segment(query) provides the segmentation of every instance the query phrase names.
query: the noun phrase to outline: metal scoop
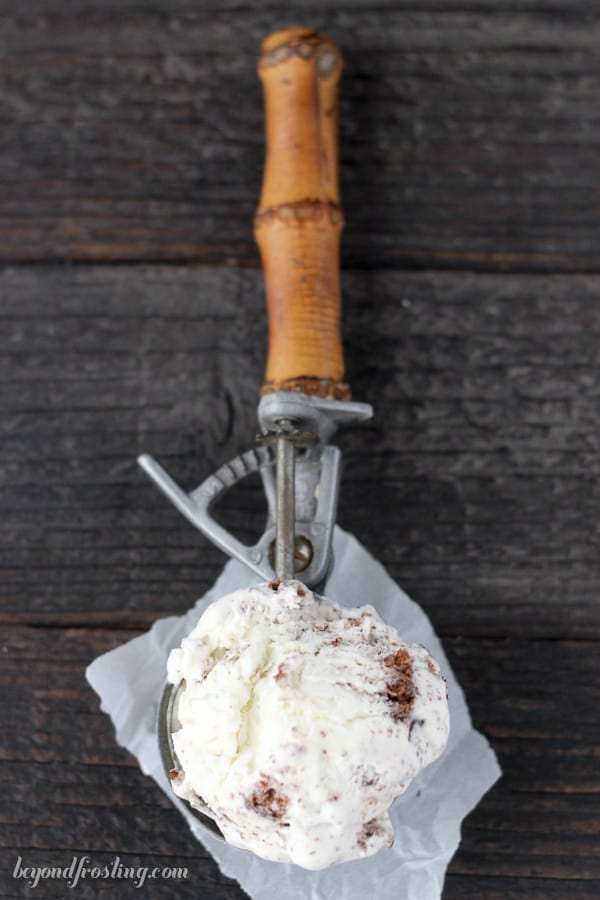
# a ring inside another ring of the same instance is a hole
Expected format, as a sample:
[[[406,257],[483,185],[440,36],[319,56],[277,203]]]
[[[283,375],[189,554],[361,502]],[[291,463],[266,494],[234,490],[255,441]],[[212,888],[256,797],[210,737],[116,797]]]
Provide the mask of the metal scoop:
[[[336,516],[340,476],[341,452],[329,442],[339,426],[371,418],[371,405],[350,401],[350,389],[345,382],[340,326],[339,240],[342,223],[337,174],[337,88],[343,62],[337,46],[326,36],[309,29],[294,28],[276,33],[265,39],[258,68],[265,92],[267,153],[261,198],[255,221],[255,234],[261,250],[266,289],[270,336],[266,378],[258,408],[258,446],[233,459],[190,492],[180,487],[156,460],[144,453],[138,463],[187,519],[227,554],[240,560],[262,580],[299,578],[314,590],[324,582],[332,563],[331,543]],[[214,519],[213,510],[223,493],[257,470],[261,474],[269,511],[264,534],[252,547],[241,542]],[[167,773],[180,768],[173,748],[172,733],[178,729],[177,704],[182,685],[165,687],[159,710],[158,729],[161,756]],[[215,832],[221,834],[206,806],[191,811]]]
[[[367,420],[373,414],[370,404],[352,402],[345,379],[340,329],[339,238],[342,225],[337,179],[337,87],[342,65],[341,53],[329,38],[312,30],[295,28],[273,34],[264,41],[258,68],[265,90],[267,153],[262,194],[255,220],[255,233],[262,254],[269,318],[270,343],[265,385],[258,409],[259,426],[258,446],[231,460],[190,492],[182,488],[154,458],[144,453],[137,462],[187,519],[229,556],[239,559],[262,580],[299,578],[314,589],[324,582],[331,564],[331,544],[337,509],[341,454],[329,441],[339,425]],[[261,474],[268,506],[268,517],[264,533],[254,546],[245,545],[214,519],[213,510],[222,495],[240,480],[257,471]]]
[[[217,546],[230,556],[239,559],[263,580],[269,580],[276,576],[283,580],[299,575],[308,586],[317,587],[324,581],[331,563],[331,542],[336,516],[342,455],[338,448],[325,442],[340,422],[368,419],[373,412],[368,404],[326,400],[306,395],[281,392],[267,395],[260,402],[258,413],[263,430],[258,437],[260,445],[229,461],[188,494],[153,457],[145,454],[137,459],[140,465],[183,515]],[[238,540],[213,517],[212,510],[224,493],[242,479],[256,471],[260,471],[268,504],[268,517],[264,533],[255,545],[249,546]]]

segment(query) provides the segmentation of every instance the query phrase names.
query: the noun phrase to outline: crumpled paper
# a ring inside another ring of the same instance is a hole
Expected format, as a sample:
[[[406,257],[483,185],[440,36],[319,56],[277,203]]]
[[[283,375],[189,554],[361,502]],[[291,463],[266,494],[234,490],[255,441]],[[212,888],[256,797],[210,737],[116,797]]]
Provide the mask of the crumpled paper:
[[[112,718],[118,742],[138,758],[142,771],[153,778],[182,813],[195,836],[214,857],[224,875],[235,878],[252,899],[265,900],[362,900],[366,897],[390,896],[402,900],[440,900],[446,868],[459,843],[461,822],[501,774],[495,755],[483,736],[473,729],[464,695],[451,670],[440,643],[423,611],[395,584],[382,567],[355,538],[336,527],[333,544],[334,566],[324,594],[345,605],[373,604],[384,620],[398,628],[402,641],[422,643],[439,663],[448,683],[451,728],[447,748],[440,758],[420,774],[394,803],[390,812],[396,836],[394,846],[366,859],[344,863],[319,871],[308,871],[294,865],[264,861],[250,853],[229,846],[194,817],[172,791],[160,759],[156,725],[158,704],[165,683],[166,661],[170,650],[178,645],[210,603],[233,590],[256,583],[256,576],[238,561],[230,560],[213,586],[185,615],[158,620],[147,633],[98,658],[87,668],[86,677],[101,699],[101,709]]]

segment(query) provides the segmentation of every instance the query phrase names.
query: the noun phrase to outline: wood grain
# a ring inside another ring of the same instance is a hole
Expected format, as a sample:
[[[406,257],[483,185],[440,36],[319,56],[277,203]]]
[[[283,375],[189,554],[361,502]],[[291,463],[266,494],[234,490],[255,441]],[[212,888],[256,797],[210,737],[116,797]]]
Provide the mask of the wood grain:
[[[99,261],[187,261],[258,266],[250,225],[259,195],[263,153],[262,100],[255,69],[257,49],[268,31],[303,20],[332,34],[347,58],[341,108],[341,183],[347,221],[342,248],[344,266],[599,271],[596,235],[600,226],[597,169],[600,23],[591,3],[574,0],[531,2],[365,3],[289,4],[285,14],[276,2],[202,4],[189,0],[45,2],[36,0],[15,14],[13,3],[0,6],[0,124],[0,259],[5,261],[76,260]]]
[[[497,750],[505,775],[464,825],[462,847],[452,863],[445,897],[474,897],[481,885],[489,885],[491,892],[477,895],[494,897],[508,876],[513,896],[561,896],[552,892],[555,881],[564,880],[575,889],[568,897],[591,897],[600,877],[600,867],[595,850],[598,834],[596,797],[600,791],[600,772],[595,764],[598,749],[596,713],[600,680],[592,641],[468,640],[455,638],[445,642],[453,666],[468,693],[475,722],[488,736]],[[225,898],[243,895],[216,871],[213,863],[197,844],[157,787],[141,774],[133,758],[115,744],[112,728],[83,678],[84,668],[96,655],[121,643],[126,635],[111,629],[52,629],[21,626],[0,633],[3,661],[0,677],[0,716],[21,726],[2,734],[0,782],[10,787],[13,803],[0,815],[0,848],[7,865],[0,867],[0,890],[11,891],[10,863],[25,845],[29,864],[70,862],[72,852],[86,852],[101,864],[117,854],[140,865],[173,861],[190,866],[189,890],[192,886],[207,898],[215,885]]]
[[[261,194],[253,231],[261,252],[268,314],[269,346],[263,394],[281,391],[299,391],[326,399],[350,400],[350,389],[344,381],[345,373],[341,332],[340,264],[340,235],[343,223],[338,183],[338,87],[344,61],[339,49],[328,36],[305,27],[274,32],[263,41],[258,69],[264,92],[265,122],[265,164]]]
[[[348,365],[357,398],[375,403],[374,422],[339,435],[346,459],[339,517],[427,609],[440,633],[490,636],[589,637],[599,635],[598,435],[600,280],[592,276],[499,276],[346,272],[345,277],[345,331]],[[152,451],[189,487],[254,442],[256,404],[263,370],[266,332],[260,272],[210,268],[143,267],[13,268],[1,273],[2,321],[7,350],[0,364],[0,396],[4,426],[0,441],[2,518],[0,522],[4,620],[36,623],[149,625],[156,616],[183,610],[212,583],[224,559],[165,502],[134,464],[137,453]],[[257,481],[228,498],[227,519],[246,538],[263,530],[261,488]]]
[[[341,96],[341,197],[347,219],[342,245],[345,354],[355,399],[375,403],[374,422],[339,435],[345,462],[339,522],[358,536],[430,615],[467,696],[476,726],[490,738],[505,774],[467,819],[444,886],[444,900],[595,900],[599,895],[599,568],[600,267],[598,261],[599,19],[588,0],[333,0],[247,3],[236,0],[32,0],[21,6],[0,0],[0,369],[0,897],[25,899],[34,893],[11,875],[19,854],[27,865],[69,865],[74,854],[132,866],[187,865],[188,879],[152,884],[151,897],[235,900],[244,896],[189,833],[175,810],[120,746],[83,675],[91,659],[144,630],[159,616],[182,612],[213,582],[225,559],[172,510],[135,467],[138,452],[153,452],[189,487],[254,441],[256,406],[267,350],[262,280],[251,228],[263,167],[263,110],[256,61],[260,41],[273,29],[301,24],[323,29],[340,44],[346,61]],[[263,529],[260,485],[250,481],[226,499],[223,520],[246,540]],[[84,882],[76,890],[80,898],[140,897],[133,884]],[[64,884],[46,881],[39,896],[65,897]]]

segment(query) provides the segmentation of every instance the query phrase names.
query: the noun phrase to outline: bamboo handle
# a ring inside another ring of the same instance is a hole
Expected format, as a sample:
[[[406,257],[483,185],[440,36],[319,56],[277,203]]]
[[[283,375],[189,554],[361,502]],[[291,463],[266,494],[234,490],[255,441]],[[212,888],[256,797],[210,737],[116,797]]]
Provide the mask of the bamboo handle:
[[[259,69],[264,89],[266,117],[266,158],[262,193],[255,219],[255,234],[262,256],[269,322],[269,350],[263,394],[275,391],[300,391],[322,397],[350,399],[349,387],[344,382],[344,366],[340,325],[341,306],[340,297],[339,246],[343,218],[339,202],[337,147],[337,89],[343,63],[340,51],[330,38],[310,29],[292,28],[272,34],[263,43]]]

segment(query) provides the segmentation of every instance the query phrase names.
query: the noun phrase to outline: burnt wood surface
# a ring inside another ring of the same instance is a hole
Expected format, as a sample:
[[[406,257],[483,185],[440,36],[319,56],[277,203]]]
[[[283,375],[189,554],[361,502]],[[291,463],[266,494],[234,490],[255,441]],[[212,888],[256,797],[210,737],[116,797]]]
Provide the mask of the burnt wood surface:
[[[375,404],[373,422],[339,434],[345,462],[339,517],[429,614],[468,697],[475,725],[488,736],[505,774],[464,823],[463,840],[447,874],[443,900],[595,900],[600,894],[599,642],[600,304],[598,180],[599,22],[594,4],[564,0],[515,0],[289,3],[282,18],[280,4],[170,0],[33,0],[22,7],[0,0],[0,499],[0,897],[139,897],[142,892],[126,882],[82,882],[75,892],[49,880],[33,891],[11,876],[19,854],[25,865],[66,866],[75,854],[131,866],[186,866],[188,879],[154,884],[146,896],[235,900],[244,896],[189,833],[175,809],[120,746],[83,674],[92,658],[145,630],[157,617],[183,612],[212,584],[225,559],[173,510],[135,466],[136,454],[151,451],[189,487],[252,443],[266,352],[265,298],[251,229],[262,173],[262,103],[255,68],[260,41],[272,28],[301,23],[331,31],[348,61],[342,85],[342,199],[348,223],[343,236],[344,346],[353,397]],[[224,520],[248,537],[262,527],[261,487],[250,481],[227,499]]]
[[[322,3],[161,0],[30,0],[20,7],[12,0],[0,0],[1,166],[0,220],[4,225],[0,256],[5,261],[87,260],[158,260],[258,266],[258,256],[249,224],[258,201],[263,161],[262,102],[256,67],[260,40],[272,30],[312,21],[339,41],[346,60],[341,106],[341,186],[347,224],[343,244],[344,264],[370,268],[399,266],[598,271],[597,233],[600,226],[598,160],[600,89],[600,20],[595,2],[576,0],[376,0],[328,0]]]

